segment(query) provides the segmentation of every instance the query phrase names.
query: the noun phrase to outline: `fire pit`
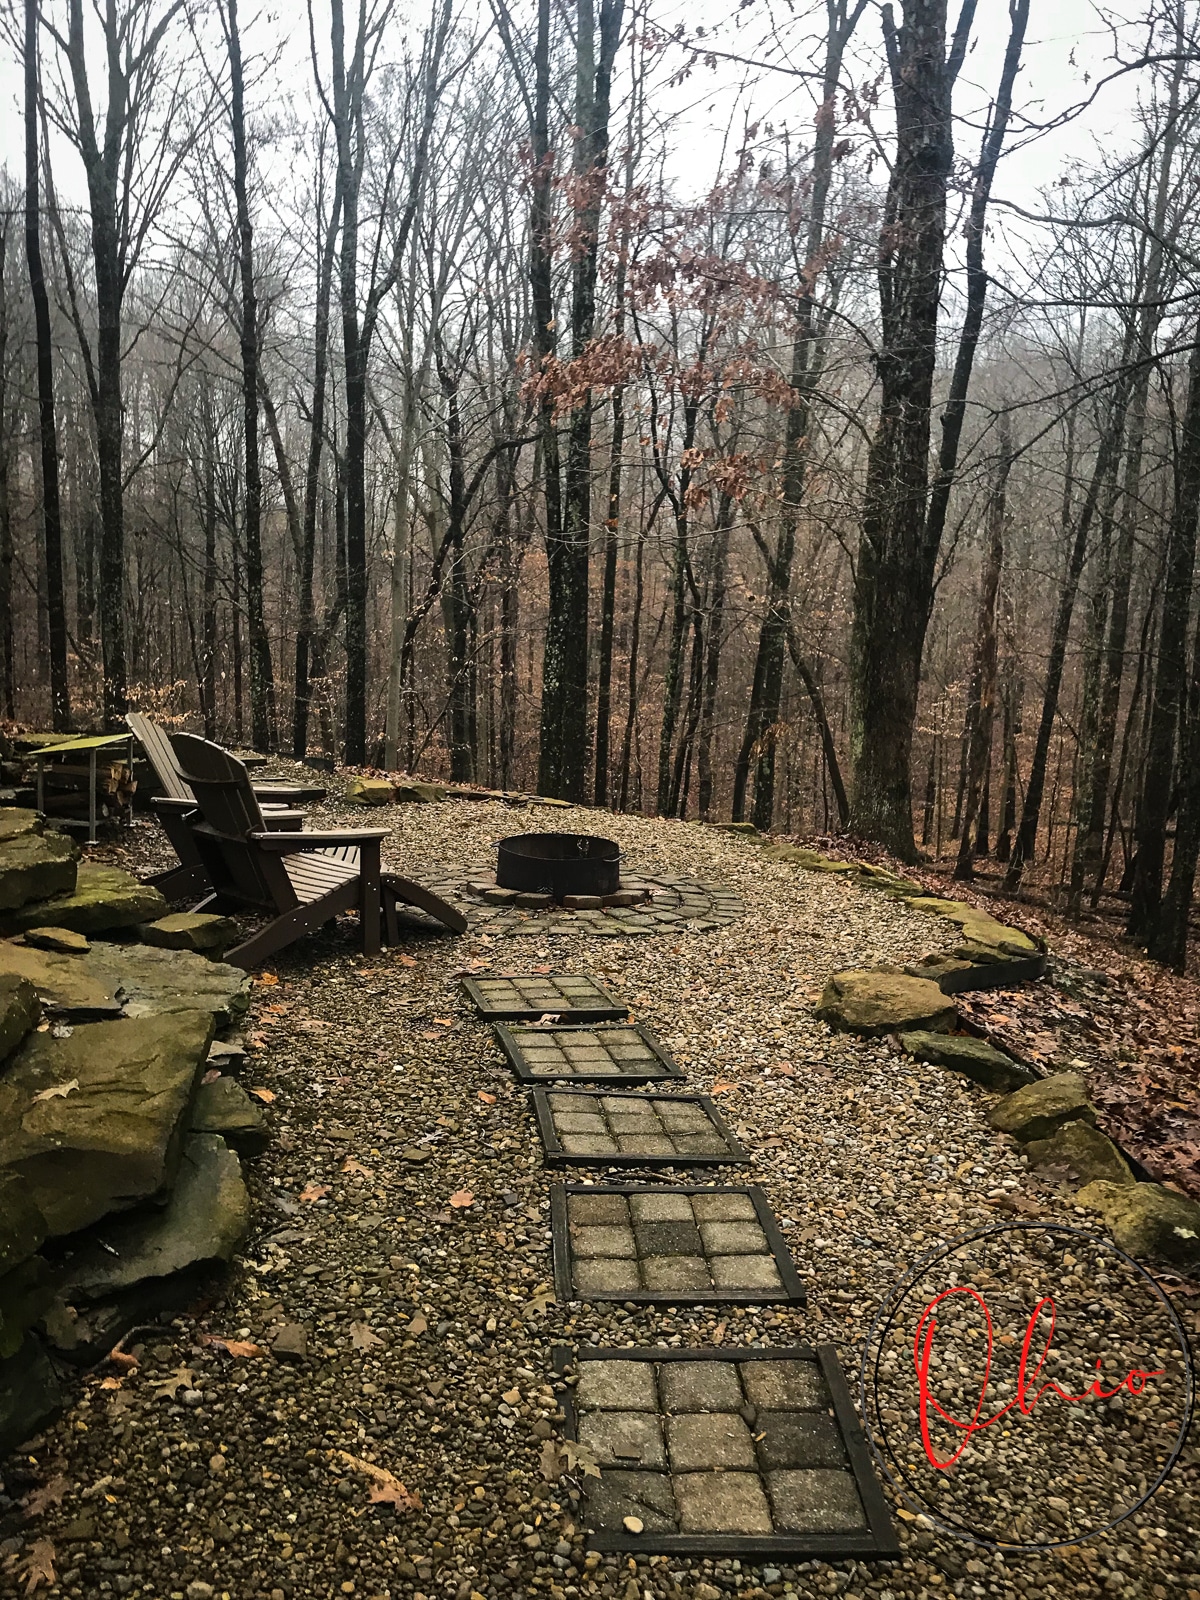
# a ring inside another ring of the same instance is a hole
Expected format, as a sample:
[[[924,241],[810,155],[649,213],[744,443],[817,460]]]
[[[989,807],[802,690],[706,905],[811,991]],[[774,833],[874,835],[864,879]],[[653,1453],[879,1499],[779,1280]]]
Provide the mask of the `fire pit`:
[[[496,882],[499,887],[528,893],[549,895],[556,904],[568,897],[616,895],[620,885],[620,849],[616,842],[596,836],[550,832],[510,836],[499,842]]]

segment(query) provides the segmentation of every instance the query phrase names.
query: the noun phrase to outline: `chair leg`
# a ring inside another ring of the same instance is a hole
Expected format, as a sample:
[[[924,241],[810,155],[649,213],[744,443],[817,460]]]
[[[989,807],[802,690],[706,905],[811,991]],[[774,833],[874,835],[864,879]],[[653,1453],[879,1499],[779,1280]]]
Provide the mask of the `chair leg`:
[[[380,845],[378,839],[363,842],[360,852],[360,914],[363,954],[369,956],[378,954],[380,947]]]
[[[414,906],[440,921],[450,931],[456,934],[466,933],[468,924],[465,915],[440,896],[423,886],[394,873],[387,873],[385,877],[385,893],[392,905],[394,914],[395,901],[399,900]]]
[[[397,946],[399,942],[399,936],[396,912],[396,898],[389,881],[385,880],[381,883],[381,896],[385,920],[385,932],[387,944],[391,947]]]
[[[168,901],[179,899],[203,890],[209,882],[207,870],[201,865],[181,866],[151,876],[143,881],[146,886],[157,888]]]

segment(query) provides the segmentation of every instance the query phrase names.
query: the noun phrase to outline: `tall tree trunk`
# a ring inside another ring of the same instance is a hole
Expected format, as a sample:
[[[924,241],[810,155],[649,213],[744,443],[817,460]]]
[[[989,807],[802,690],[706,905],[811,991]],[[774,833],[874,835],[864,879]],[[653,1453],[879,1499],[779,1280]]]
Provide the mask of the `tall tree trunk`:
[[[250,658],[251,737],[255,749],[269,751],[276,749],[276,703],[270,643],[264,615],[263,562],[261,539],[262,487],[259,446],[258,347],[258,302],[253,259],[253,236],[248,197],[248,167],[244,107],[244,84],[237,0],[225,0],[222,16],[230,64],[230,105],[241,305],[239,336],[242,372],[245,478],[244,528],[248,639]]]
[[[624,446],[624,394],[622,386],[617,386],[612,397],[612,427],[607,508],[604,530],[604,562],[602,586],[596,717],[594,801],[598,807],[607,807],[609,798],[609,786],[612,658],[615,626],[616,584],[620,529],[622,451]],[[618,277],[623,280],[624,268],[619,268]],[[618,285],[617,294],[622,295],[623,282]],[[618,298],[618,320],[621,314]]]
[[[728,553],[735,503],[731,495],[723,494],[719,500],[712,547],[712,566],[701,713],[697,740],[698,812],[702,821],[710,821],[715,786],[712,763],[716,702],[719,683],[728,575]]]
[[[1156,674],[1146,762],[1137,823],[1137,854],[1127,932],[1159,959],[1179,963],[1183,958],[1195,870],[1196,800],[1200,799],[1197,740],[1200,736],[1200,683],[1194,684],[1192,701],[1183,704],[1187,682],[1186,635],[1191,607],[1198,516],[1200,512],[1200,329],[1197,325],[1188,370],[1188,393],[1175,469],[1175,499],[1170,526]],[[1179,768],[1182,793],[1176,843],[1177,865],[1167,903],[1160,903],[1176,737],[1182,716],[1186,716]]]
[[[1011,443],[1006,436],[1002,443],[1002,457],[987,508],[988,543],[980,584],[974,667],[978,690],[968,743],[965,790],[959,853],[954,873],[955,879],[968,880],[974,876],[972,834],[990,760],[994,714],[997,656],[996,607],[1004,550],[1007,481],[1012,461]]]
[[[988,281],[983,266],[984,227],[993,178],[1005,138],[1028,13],[1028,0],[1010,0],[1010,32],[999,90],[977,166],[967,227],[967,305],[945,411],[937,470],[926,505],[931,405],[944,240],[946,191],[952,156],[951,91],[967,45],[975,0],[965,0],[948,61],[945,57],[946,0],[924,5],[909,0],[898,35],[884,16],[897,120],[897,142],[881,237],[879,276],[884,337],[877,364],[881,388],[880,419],[869,451],[851,641],[851,741],[854,758],[853,828],[888,845],[901,859],[914,860],[910,760],[925,634],[932,605],[934,576],[953,481]]]
[[[586,784],[588,729],[588,606],[591,511],[591,386],[585,381],[570,415],[561,529],[556,534],[548,505],[547,546],[549,601],[544,650],[539,787],[547,795],[583,801]],[[594,336],[601,208],[606,184],[612,65],[620,37],[624,0],[599,0],[598,36],[592,0],[576,0],[576,87],[574,163],[575,237],[572,292],[572,361],[582,361]],[[537,132],[533,159],[546,168],[535,187],[535,232],[547,232],[538,246],[539,272],[549,278],[548,196],[541,191],[550,178],[546,117],[549,64],[548,16],[542,17],[547,0],[540,0],[537,47]],[[535,316],[540,322],[551,291],[549,281],[534,284]],[[549,488],[551,461],[545,450],[553,416],[544,421],[543,454]]]
[[[627,703],[621,761],[619,810],[626,811],[628,804],[633,739],[638,707],[638,675],[641,619],[644,596],[644,560],[646,529],[639,526],[636,542],[634,585],[631,608],[630,646],[627,677]]]
[[[1026,866],[1034,859],[1053,728],[1056,717],[1071,622],[1088,546],[1090,529],[1100,495],[1107,485],[1123,435],[1128,392],[1123,386],[1114,398],[1111,415],[1102,436],[1089,488],[1079,515],[1053,625],[1041,715],[1020,824],[1003,883],[1009,894],[1018,890]]]
[[[38,129],[39,65],[37,0],[25,0],[24,68],[25,82],[25,246],[35,325],[44,558],[46,583],[52,724],[55,731],[68,731],[71,721],[67,660],[67,634],[63,571],[58,442],[55,405],[51,323],[40,242],[40,182]]]

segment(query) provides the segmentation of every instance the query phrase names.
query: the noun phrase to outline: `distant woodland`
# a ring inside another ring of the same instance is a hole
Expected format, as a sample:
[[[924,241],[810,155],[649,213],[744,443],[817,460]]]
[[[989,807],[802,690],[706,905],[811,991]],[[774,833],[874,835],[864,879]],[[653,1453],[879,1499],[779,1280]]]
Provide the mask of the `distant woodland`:
[[[1074,913],[1115,895],[1130,936],[1182,969],[1200,840],[1200,672],[1196,561],[1200,482],[1200,5],[1160,0],[1088,35],[1094,64],[1050,106],[1025,91],[1031,0],[1011,0],[997,48],[979,49],[974,0],[802,2],[779,18],[755,0],[713,33],[661,30],[639,0],[435,0],[429,13],[388,0],[309,0],[307,15],[242,14],[235,0],[16,0],[1,18],[24,121],[0,196],[0,715],[28,727],[103,728],[136,706],[234,745],[540,792],[614,807],[875,840],[903,859],[949,854],[964,879],[984,865],[1012,892],[1034,879]],[[1130,108],[1118,139],[1068,161],[1069,129],[1106,93]],[[1045,190],[1012,192],[1005,162],[1037,149]]]

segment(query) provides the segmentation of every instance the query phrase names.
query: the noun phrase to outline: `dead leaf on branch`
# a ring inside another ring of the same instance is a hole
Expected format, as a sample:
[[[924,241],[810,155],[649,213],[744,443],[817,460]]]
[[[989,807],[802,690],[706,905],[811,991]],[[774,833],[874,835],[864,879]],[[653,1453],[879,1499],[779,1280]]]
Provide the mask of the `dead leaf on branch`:
[[[409,1491],[401,1481],[388,1470],[358,1458],[345,1451],[330,1452],[334,1458],[343,1462],[354,1471],[367,1478],[371,1484],[369,1495],[371,1503],[392,1505],[399,1511],[421,1510],[422,1502],[419,1493]]]

